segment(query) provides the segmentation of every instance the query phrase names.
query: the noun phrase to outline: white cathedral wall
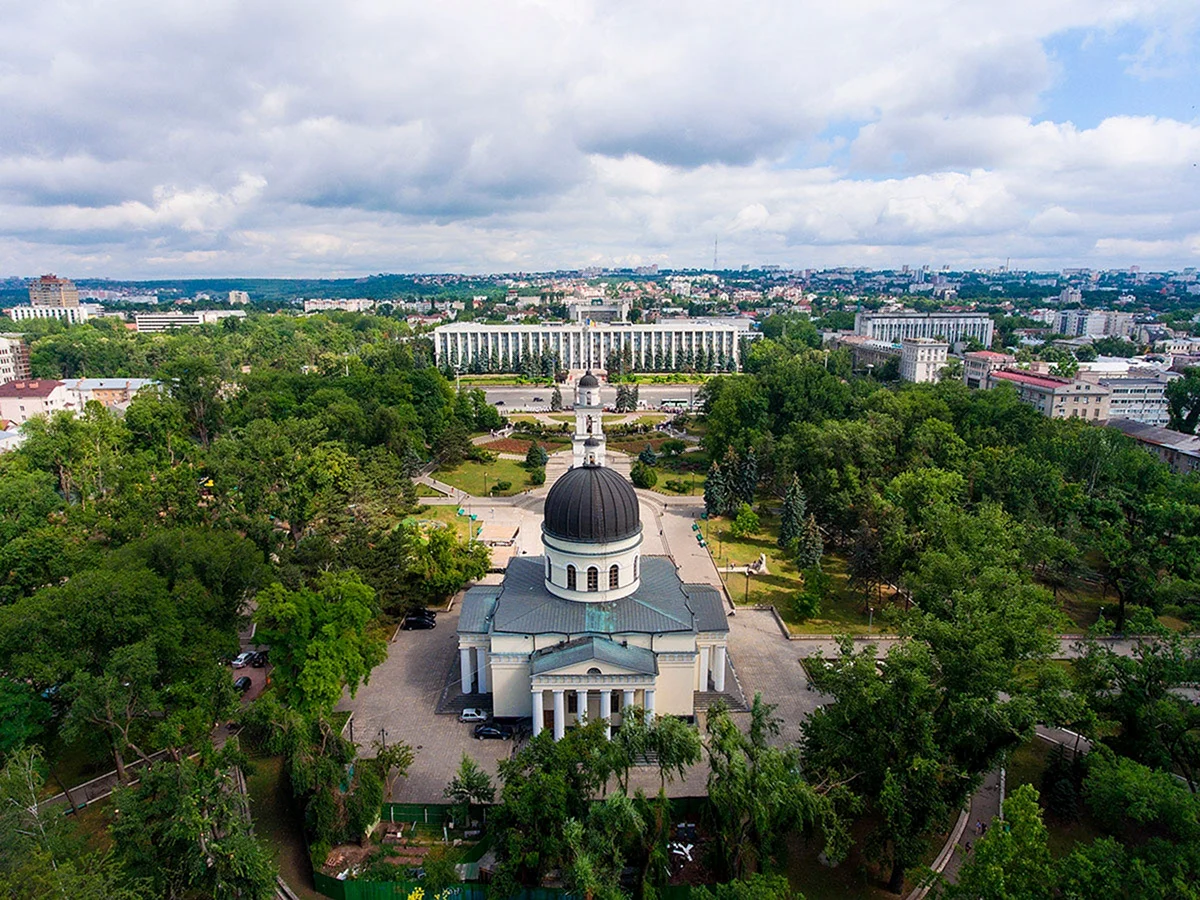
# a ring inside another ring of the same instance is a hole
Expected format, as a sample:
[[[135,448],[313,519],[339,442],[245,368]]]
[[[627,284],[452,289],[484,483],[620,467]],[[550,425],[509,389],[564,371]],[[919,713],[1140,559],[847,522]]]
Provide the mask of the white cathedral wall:
[[[655,705],[657,713],[685,716],[690,716],[694,714],[695,657],[690,654],[673,655],[665,657],[661,654],[658,659],[659,672],[656,681]]]
[[[530,716],[532,708],[531,687],[531,670],[527,659],[499,658],[493,655],[491,669],[493,696],[493,714],[498,717],[521,717]]]
[[[550,564],[550,579],[546,589],[563,598],[583,602],[602,602],[616,600],[633,593],[638,585],[634,577],[635,559],[641,556],[642,536],[640,532],[630,537],[610,543],[571,543],[542,534],[546,557]],[[593,565],[598,569],[598,591],[587,592],[587,568]],[[619,588],[609,591],[609,569],[614,563],[619,567]],[[567,565],[576,566],[576,591],[567,590]]]

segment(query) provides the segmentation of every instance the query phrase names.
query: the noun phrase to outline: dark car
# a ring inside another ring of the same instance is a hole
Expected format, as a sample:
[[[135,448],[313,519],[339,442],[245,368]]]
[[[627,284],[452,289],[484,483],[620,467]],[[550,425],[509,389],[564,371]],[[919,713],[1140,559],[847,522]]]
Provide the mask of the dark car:
[[[402,630],[426,630],[436,628],[436,622],[431,619],[416,615],[410,615],[405,618],[401,626]]]
[[[497,400],[494,405],[499,406],[505,405],[505,401],[501,400]]]
[[[246,693],[251,688],[252,682],[251,678],[247,676],[241,676],[234,681],[234,688],[240,693]]]
[[[488,723],[477,725],[474,730],[474,737],[479,740],[490,739],[496,739],[507,740],[512,738],[513,732],[511,728],[507,726]]]
[[[437,616],[437,610],[421,609],[412,612],[407,615],[416,617],[418,616],[431,620],[436,620]]]
[[[263,668],[268,664],[269,658],[269,652],[265,650],[256,653],[250,664],[252,668]]]

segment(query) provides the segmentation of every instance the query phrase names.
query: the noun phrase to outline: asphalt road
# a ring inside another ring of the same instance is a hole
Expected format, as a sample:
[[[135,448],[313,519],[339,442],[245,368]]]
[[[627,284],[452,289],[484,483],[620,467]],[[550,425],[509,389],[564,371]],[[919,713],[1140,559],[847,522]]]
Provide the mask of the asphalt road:
[[[518,386],[484,387],[488,401],[494,404],[503,403],[497,407],[502,411],[549,411],[552,390],[543,386]],[[677,384],[673,385],[639,385],[639,402],[641,409],[656,410],[664,399],[683,399],[693,404],[701,386],[697,384]],[[609,406],[615,404],[617,390],[615,386],[605,385],[601,388],[602,405]],[[573,401],[573,385],[564,385],[559,387],[563,395],[564,406],[569,406]]]

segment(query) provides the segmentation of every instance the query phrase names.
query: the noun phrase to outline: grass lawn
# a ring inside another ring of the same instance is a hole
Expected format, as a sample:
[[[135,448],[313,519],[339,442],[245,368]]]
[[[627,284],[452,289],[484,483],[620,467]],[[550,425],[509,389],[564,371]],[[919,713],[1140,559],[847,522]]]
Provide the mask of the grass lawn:
[[[442,497],[446,496],[434,488],[419,482],[415,484],[416,494],[419,497]]]
[[[294,811],[291,794],[282,776],[282,757],[260,757],[252,760],[252,770],[246,773],[253,821],[256,835],[273,855],[281,876],[297,895],[308,900],[324,900],[314,889],[311,874],[311,867],[299,819]]]
[[[112,847],[112,839],[108,829],[112,821],[111,797],[90,804],[82,810],[77,811],[71,815],[69,820],[91,850],[107,853]]]
[[[656,492],[670,496],[703,496],[706,477],[705,473],[697,473],[687,472],[679,473],[656,466],[656,472],[658,476],[658,481],[652,490]],[[687,489],[681,492],[669,489],[664,484],[669,480],[678,481],[686,485]]]
[[[467,516],[458,516],[457,507],[444,505],[436,506],[421,506],[413,514],[405,519],[405,524],[416,524],[436,522],[443,523],[453,531],[460,540],[468,540],[467,524],[469,520]]]
[[[764,514],[760,519],[763,527],[759,534],[737,539],[730,534],[728,520],[720,517],[710,520],[708,546],[736,604],[774,605],[794,633],[817,634],[868,633],[869,617],[862,610],[862,598],[849,590],[844,559],[834,554],[825,554],[822,567],[831,580],[817,617],[801,620],[792,613],[792,600],[802,589],[802,579],[794,563],[784,557],[777,544],[778,518]],[[724,564],[745,565],[758,559],[760,554],[766,554],[768,575],[750,576],[747,596],[746,575],[735,572],[725,575]],[[879,630],[884,617],[876,613],[873,630]]]
[[[493,462],[484,464],[469,459],[453,469],[435,471],[434,477],[474,496],[482,497],[488,495],[488,491],[499,481],[509,481],[511,486],[506,490],[493,492],[491,496],[511,496],[534,486],[528,480],[529,472],[517,460],[498,459]]]
[[[481,374],[479,375],[461,375],[460,379],[462,383],[473,385],[512,385],[543,384],[542,380],[538,379],[531,380],[515,374]],[[548,390],[553,389],[548,386]]]
[[[632,424],[642,426],[656,426],[668,420],[669,416],[665,414],[644,414],[635,420]]]

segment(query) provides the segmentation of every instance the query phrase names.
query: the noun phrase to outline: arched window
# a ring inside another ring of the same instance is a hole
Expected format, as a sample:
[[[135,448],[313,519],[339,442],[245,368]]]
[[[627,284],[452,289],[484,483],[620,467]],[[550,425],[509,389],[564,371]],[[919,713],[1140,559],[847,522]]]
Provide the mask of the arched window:
[[[551,564],[549,557],[546,557],[546,579],[549,581],[552,575]]]
[[[567,588],[570,590],[576,590],[576,569],[574,565],[567,565]]]
[[[594,592],[598,591],[598,571],[597,567],[593,566],[588,568],[587,573],[587,588],[588,592]]]
[[[640,557],[635,556],[634,560],[633,569],[633,576],[636,580],[639,576],[639,561]]]
[[[616,589],[619,585],[619,566],[615,564],[610,567],[609,574],[609,589]]]

